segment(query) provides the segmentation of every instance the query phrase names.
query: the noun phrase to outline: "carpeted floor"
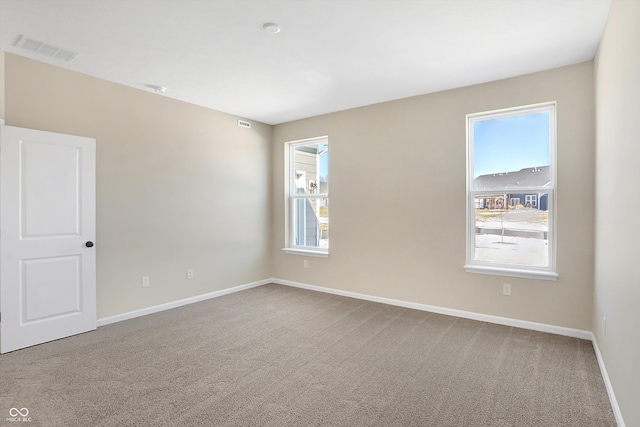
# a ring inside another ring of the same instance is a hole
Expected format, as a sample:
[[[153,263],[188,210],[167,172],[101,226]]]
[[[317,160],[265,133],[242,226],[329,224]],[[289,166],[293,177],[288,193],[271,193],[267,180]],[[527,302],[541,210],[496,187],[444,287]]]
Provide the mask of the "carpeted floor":
[[[28,425],[8,420],[10,408],[28,408],[31,426],[478,426],[580,426],[615,426],[615,421],[591,343],[581,340],[463,319],[277,285],[269,285],[103,327],[91,332],[0,356],[0,425]]]

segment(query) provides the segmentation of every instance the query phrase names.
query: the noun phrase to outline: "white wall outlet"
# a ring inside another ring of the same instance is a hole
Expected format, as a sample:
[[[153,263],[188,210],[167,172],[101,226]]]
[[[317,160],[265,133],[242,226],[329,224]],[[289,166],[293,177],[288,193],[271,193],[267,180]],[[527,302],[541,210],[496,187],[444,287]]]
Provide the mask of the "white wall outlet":
[[[187,274],[186,272],[187,279],[193,279],[194,275],[194,270],[192,269],[187,269]]]
[[[141,281],[142,287],[149,287],[150,285],[149,276],[142,276]]]
[[[606,336],[607,332],[607,320],[605,316],[603,316],[603,335]]]
[[[511,294],[511,284],[507,283],[503,283],[503,295],[510,296]]]
[[[303,263],[304,268],[308,268],[308,260],[304,260]]]

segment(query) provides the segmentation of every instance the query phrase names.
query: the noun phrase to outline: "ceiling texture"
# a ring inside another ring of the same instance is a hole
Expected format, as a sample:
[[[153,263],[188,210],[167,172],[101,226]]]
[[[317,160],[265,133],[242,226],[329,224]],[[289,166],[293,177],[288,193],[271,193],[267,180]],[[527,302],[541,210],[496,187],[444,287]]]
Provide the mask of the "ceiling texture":
[[[167,88],[163,95],[271,125],[366,105],[516,76],[593,60],[612,0],[0,0],[0,49],[121,84],[153,92],[153,85]],[[273,33],[263,29],[265,23],[276,23],[281,32]]]

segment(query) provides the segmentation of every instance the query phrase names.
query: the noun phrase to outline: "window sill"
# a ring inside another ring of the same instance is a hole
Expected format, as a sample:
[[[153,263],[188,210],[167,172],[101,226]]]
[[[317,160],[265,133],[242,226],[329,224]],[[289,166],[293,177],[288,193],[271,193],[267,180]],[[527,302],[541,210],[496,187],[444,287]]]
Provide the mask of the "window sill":
[[[312,256],[319,257],[328,258],[329,254],[328,252],[303,249],[285,248],[281,249],[287,254],[297,255]]]
[[[466,272],[472,273],[493,275],[517,277],[542,280],[555,281],[558,279],[559,275],[554,272],[529,270],[482,266],[474,265],[465,265],[464,268]]]

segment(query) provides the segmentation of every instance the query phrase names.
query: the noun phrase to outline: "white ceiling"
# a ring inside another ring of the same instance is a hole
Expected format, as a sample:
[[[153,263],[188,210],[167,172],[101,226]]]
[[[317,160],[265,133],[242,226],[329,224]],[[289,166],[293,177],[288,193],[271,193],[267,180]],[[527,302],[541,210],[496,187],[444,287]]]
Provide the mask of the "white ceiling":
[[[0,49],[140,89],[151,90],[148,85],[166,86],[166,96],[269,124],[276,124],[344,109],[505,78],[591,60],[595,55],[610,5],[610,0],[125,0],[0,0]],[[70,64],[13,46],[20,34],[79,54]],[[263,23],[277,22],[282,32],[272,35],[263,30]]]

